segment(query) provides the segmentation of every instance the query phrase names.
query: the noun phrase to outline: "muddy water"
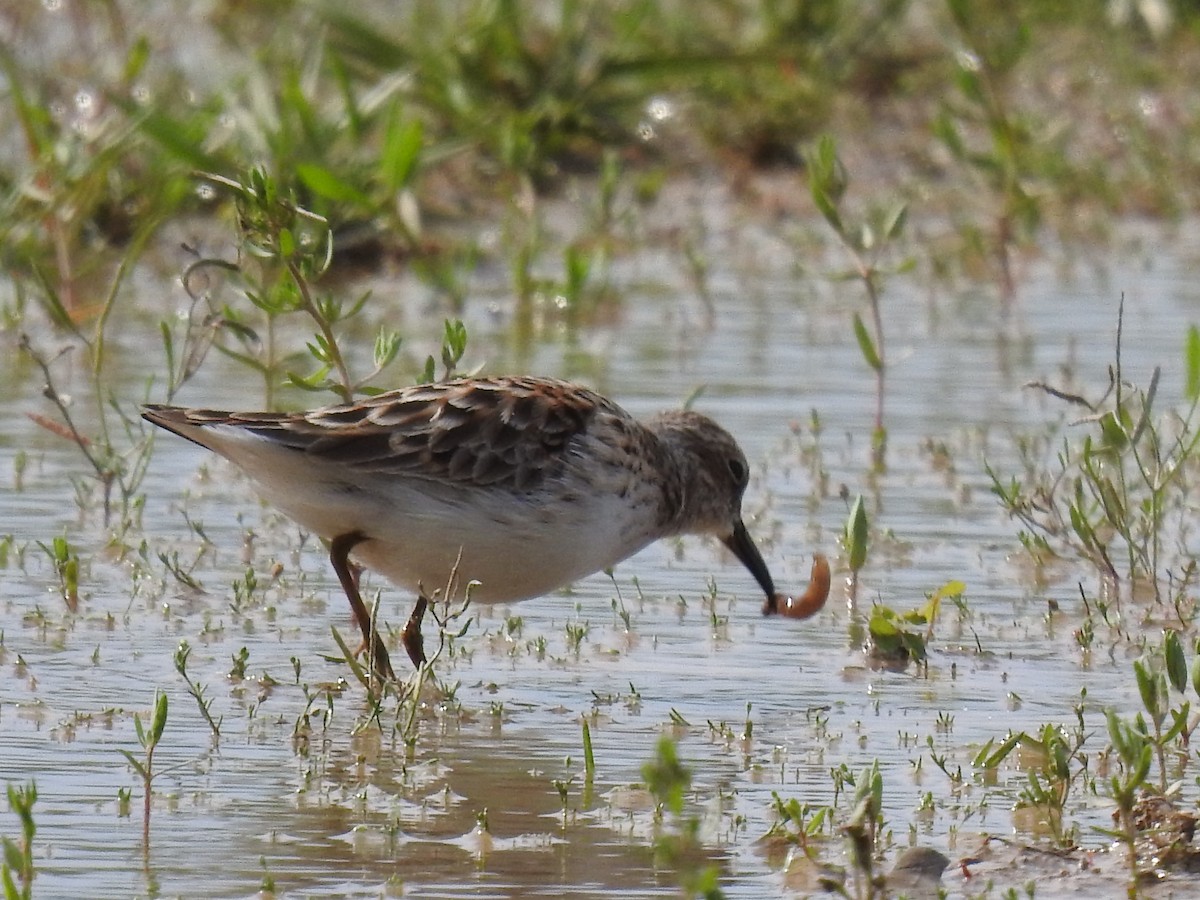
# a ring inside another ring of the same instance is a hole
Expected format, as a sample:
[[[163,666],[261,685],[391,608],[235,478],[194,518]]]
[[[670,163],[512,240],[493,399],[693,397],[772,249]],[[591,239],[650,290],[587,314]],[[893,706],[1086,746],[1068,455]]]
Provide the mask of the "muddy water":
[[[652,859],[653,807],[638,782],[661,734],[672,734],[693,777],[690,810],[729,897],[763,897],[812,888],[760,842],[773,820],[772,794],[820,806],[835,802],[831,769],[880,763],[892,852],[921,843],[956,859],[977,853],[981,832],[1037,841],[1009,812],[1027,775],[1010,762],[988,785],[970,773],[970,758],[987,739],[1053,722],[1071,725],[1086,686],[1089,727],[1102,734],[1101,705],[1137,709],[1127,649],[1081,654],[1071,634],[1079,623],[1077,580],[1096,590],[1093,573],[1067,570],[1039,586],[1016,554],[1015,532],[987,490],[984,454],[1002,469],[1013,466],[1012,435],[1041,430],[1059,411],[1020,386],[1030,379],[1063,380],[1064,367],[1095,394],[1105,385],[1120,292],[1126,293],[1125,374],[1145,383],[1154,364],[1164,364],[1163,392],[1178,394],[1183,330],[1200,312],[1184,251],[1152,260],[1142,251],[1064,281],[1048,262],[1029,271],[1018,308],[1006,319],[985,292],[934,295],[898,280],[885,297],[890,376],[888,473],[867,478],[873,387],[848,324],[857,291],[800,277],[781,242],[746,239],[734,228],[712,236],[714,322],[669,257],[648,251],[611,273],[622,300],[619,313],[570,337],[522,344],[511,339],[502,281],[481,276],[468,316],[472,360],[494,371],[522,370],[584,378],[639,414],[677,404],[704,383],[698,404],[740,438],[756,472],[747,499],[751,525],[780,584],[798,589],[816,550],[835,556],[846,507],[838,487],[865,494],[878,533],[859,590],[860,609],[876,599],[905,610],[951,578],[967,583],[967,612],[946,608],[936,630],[928,674],[867,667],[839,579],[829,606],[811,622],[763,620],[754,582],[717,547],[691,540],[656,546],[567,592],[506,608],[484,608],[438,673],[455,695],[429,702],[413,750],[371,728],[352,735],[368,705],[335,656],[330,627],[352,634],[347,607],[319,547],[261,505],[231,470],[191,446],[163,436],[151,462],[143,520],[147,577],[107,555],[96,513],[79,513],[70,479],[86,474],[78,452],[25,417],[29,410],[51,415],[34,372],[3,335],[0,533],[16,537],[0,587],[0,780],[38,782],[38,896],[249,896],[267,873],[286,896],[676,896],[675,874]],[[953,897],[1039,878],[1038,896],[1124,894],[1121,869],[1068,879],[1059,866],[1008,858],[977,862],[970,883],[954,868],[942,881]],[[170,694],[170,719],[156,759],[150,850],[142,846],[141,786],[119,749],[138,751],[132,714],[145,716],[158,687]],[[255,405],[257,388],[215,355],[180,402]],[[49,561],[36,544],[66,532],[83,559],[82,604],[74,615],[64,608]],[[122,402],[140,397],[146,362],[135,351],[154,331],[129,327],[115,367]],[[206,687],[222,732],[216,744],[171,663],[180,640],[192,645],[189,673]],[[212,541],[195,568],[204,590],[191,592],[166,578],[159,551],[191,561],[202,547],[184,514]],[[1111,809],[1092,797],[1070,807],[1085,842],[1102,849]],[[422,298],[390,313],[418,344],[439,319]],[[137,294],[147,307],[180,299],[173,284],[141,281]],[[410,600],[377,580],[387,621],[401,625]],[[583,778],[581,720],[590,724],[598,771],[590,787]],[[306,748],[292,739],[307,691],[317,694]],[[930,748],[967,775],[960,789],[932,764]],[[252,566],[260,589],[241,601],[232,586]],[[64,386],[82,398],[88,380],[65,362]],[[230,658],[247,648],[247,679],[229,679]],[[23,449],[30,459],[19,491],[14,482],[14,457]],[[824,859],[845,862],[837,838],[819,847]],[[935,465],[928,442],[945,445],[951,467]],[[824,427],[818,440],[806,428],[813,409]],[[822,494],[814,477],[814,454],[828,477]],[[15,818],[3,815],[0,833],[16,835]],[[132,809],[121,809],[120,790],[132,790]],[[630,627],[613,610],[618,595]],[[1048,618],[1048,598],[1064,609]]]

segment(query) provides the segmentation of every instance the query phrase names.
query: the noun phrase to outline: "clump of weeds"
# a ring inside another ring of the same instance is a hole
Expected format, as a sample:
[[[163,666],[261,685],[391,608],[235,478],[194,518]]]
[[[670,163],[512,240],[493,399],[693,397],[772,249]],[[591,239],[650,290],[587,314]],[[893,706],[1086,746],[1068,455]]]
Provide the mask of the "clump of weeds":
[[[1097,733],[1086,721],[1087,712],[1096,708],[1083,688],[1072,725],[1046,723],[1038,731],[1010,733],[1004,740],[989,739],[976,753],[971,763],[987,782],[1003,762],[1016,754],[1019,766],[1025,770],[1025,785],[1017,792],[1014,820],[1037,833],[1048,833],[1057,851],[1079,850],[1082,836],[1078,824],[1068,822],[1069,811],[1089,797],[1102,796],[1113,804],[1112,827],[1095,829],[1100,836],[1124,847],[1132,891],[1152,868],[1162,871],[1192,871],[1200,856],[1190,842],[1197,822],[1186,795],[1192,759],[1190,740],[1200,721],[1200,713],[1194,712],[1192,695],[1200,696],[1200,645],[1190,665],[1182,638],[1177,630],[1167,629],[1158,645],[1148,646],[1132,667],[1142,709],[1129,716],[1111,708],[1104,709],[1106,745],[1094,749]],[[935,756],[933,761],[946,771],[944,760]]]
[[[1189,692],[1200,697],[1200,643],[1190,673],[1183,643],[1177,631],[1166,630],[1160,646],[1149,650],[1132,664],[1143,709],[1131,718],[1109,709],[1106,714],[1109,748],[1106,755],[1113,769],[1107,777],[1099,779],[1102,791],[1114,802],[1113,828],[1103,832],[1126,847],[1131,885],[1135,885],[1151,868],[1193,871],[1200,857],[1191,843],[1197,820],[1182,797],[1193,754],[1190,748],[1190,737],[1200,723],[1200,714],[1193,713]]]
[[[140,141],[121,107],[147,75],[151,44],[143,37],[130,37],[117,25],[118,17],[99,16],[87,26],[108,31],[99,41],[116,64],[91,72],[84,87],[22,54],[13,41],[0,48],[0,66],[8,86],[3,121],[21,140],[21,149],[0,163],[0,253],[13,279],[29,285],[52,321],[67,329],[94,317],[106,305],[104,284],[115,262],[123,267],[135,258],[166,217],[176,214],[189,201],[189,179],[174,171]]]
[[[978,750],[972,760],[973,767],[987,782],[991,781],[1000,765],[1015,752],[1018,756],[1019,764],[1025,771],[1026,783],[1017,793],[1014,816],[1018,822],[1026,822],[1036,831],[1048,831],[1056,847],[1073,850],[1078,844],[1078,826],[1066,822],[1072,802],[1096,792],[1096,779],[1090,767],[1092,753],[1087,752],[1087,741],[1095,735],[1085,725],[1087,692],[1085,688],[1075,709],[1076,721],[1069,727],[1060,723],[1045,723],[1039,730],[1010,733],[1002,742],[991,738]]]
[[[1033,456],[1035,444],[1022,443],[1024,475],[1005,478],[988,464],[993,491],[1006,511],[1022,525],[1018,538],[1035,559],[1059,555],[1086,561],[1100,574],[1106,598],[1131,598],[1144,590],[1157,604],[1171,603],[1181,625],[1190,625],[1196,615],[1191,593],[1197,569],[1187,541],[1196,508],[1190,497],[1191,474],[1200,440],[1196,418],[1200,395],[1200,331],[1193,327],[1188,334],[1185,354],[1186,410],[1155,410],[1161,371],[1156,366],[1145,389],[1126,381],[1121,358],[1123,308],[1118,322],[1115,363],[1109,368],[1107,389],[1097,400],[1038,381],[1029,386],[1069,405],[1081,415],[1071,423],[1051,464],[1045,466]]]
[[[756,166],[795,165],[801,161],[798,146],[826,126],[836,109],[837,98],[861,90],[868,94],[897,83],[896,75],[916,60],[894,47],[903,22],[906,0],[887,0],[851,8],[837,3],[775,3],[760,5],[757,16],[746,16],[743,10],[719,5],[706,9],[705,25],[699,30],[673,18],[661,29],[667,57],[675,56],[683,90],[704,137]]]
[[[915,610],[900,612],[882,603],[877,603],[873,606],[867,625],[866,653],[872,664],[884,667],[905,668],[911,661],[927,671],[928,663],[928,645],[932,639],[942,602],[946,599],[961,604],[966,587],[963,582],[954,580],[927,594],[925,603]]]
[[[22,336],[20,347],[36,365],[43,377],[43,395],[55,409],[56,418],[34,413],[30,416],[41,428],[75,445],[90,471],[89,477],[73,476],[76,501],[82,511],[95,507],[97,489],[104,525],[114,525],[116,534],[122,534],[139,524],[143,499],[140,489],[149,463],[151,442],[126,407],[119,403],[108,388],[104,372],[104,317],[100,318],[93,341],[84,341],[92,357],[90,405],[85,416],[93,423],[89,428],[70,396],[61,389],[56,378],[54,364],[69,348],[51,357],[35,346],[28,336]]]
[[[251,170],[242,181],[211,175],[208,179],[233,194],[240,224],[240,258],[235,262],[204,258],[191,265],[183,281],[195,299],[203,298],[209,311],[204,320],[212,325],[217,348],[235,361],[258,373],[263,382],[266,407],[273,408],[277,389],[282,383],[309,392],[330,392],[344,403],[371,389],[370,385],[395,359],[400,347],[400,335],[382,326],[374,343],[374,368],[365,376],[354,378],[337,330],[363,310],[371,296],[365,293],[349,305],[331,295],[319,293],[313,282],[327,271],[333,252],[333,235],[327,219],[300,206],[293,192],[262,169]],[[282,318],[296,314],[306,317],[317,330],[305,347],[314,367],[306,372],[296,371],[298,354],[284,343]],[[218,303],[211,276],[219,272],[237,278],[248,306]]]
[[[927,666],[927,647],[932,638],[942,602],[947,599],[962,608],[966,586],[962,581],[952,580],[926,595],[926,602],[914,610],[900,612],[881,602],[874,603],[864,625],[861,615],[851,621],[851,638],[862,645],[871,665],[902,669],[911,662],[921,666]],[[856,605],[860,572],[866,563],[870,546],[870,524],[862,495],[857,495],[851,505],[841,538],[850,572],[847,589],[851,603]]]
[[[670,66],[648,48],[641,35],[653,33],[654,5],[641,4],[616,16],[606,4],[587,2],[564,3],[555,15],[545,16],[516,2],[474,3],[452,8],[425,0],[412,5],[406,15],[381,27],[345,10],[328,7],[321,13],[335,53],[346,62],[346,71],[374,79],[404,67],[412,71],[405,97],[436,123],[437,131],[467,142],[482,156],[481,167],[506,171],[545,187],[557,182],[563,171],[598,166],[604,146],[631,142],[645,95],[645,78]]]
[[[828,893],[857,900],[870,900],[903,893],[906,887],[898,882],[890,883],[897,870],[888,875],[879,867],[892,843],[892,834],[883,815],[884,780],[876,759],[872,764],[856,774],[844,763],[830,771],[834,795],[832,806],[814,808],[794,799],[784,799],[778,793],[772,794],[776,820],[767,835],[768,842],[783,840],[794,847],[785,864],[789,872],[812,868],[810,879]],[[845,865],[821,860],[820,853],[834,833],[840,833],[845,842]],[[944,864],[924,879],[923,886],[928,893],[934,890]]]

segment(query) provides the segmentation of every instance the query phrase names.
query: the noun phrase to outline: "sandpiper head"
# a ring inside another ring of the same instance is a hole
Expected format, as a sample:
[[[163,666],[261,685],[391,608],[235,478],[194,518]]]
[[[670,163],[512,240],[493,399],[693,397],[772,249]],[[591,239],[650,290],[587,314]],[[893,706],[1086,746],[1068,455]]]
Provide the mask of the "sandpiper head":
[[[682,492],[678,523],[679,533],[710,534],[718,537],[745,566],[770,598],[775,594],[774,582],[758,549],[745,527],[741,515],[742,498],[749,480],[749,466],[743,453],[732,436],[709,417],[690,411],[673,411],[661,414],[647,424],[670,449],[679,468]]]

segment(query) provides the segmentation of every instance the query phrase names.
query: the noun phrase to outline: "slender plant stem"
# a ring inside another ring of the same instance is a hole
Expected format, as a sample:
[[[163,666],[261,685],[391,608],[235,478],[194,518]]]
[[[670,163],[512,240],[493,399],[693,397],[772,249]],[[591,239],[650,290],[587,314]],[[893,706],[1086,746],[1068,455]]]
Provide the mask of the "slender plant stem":
[[[297,287],[305,309],[317,324],[326,343],[326,347],[329,357],[337,371],[340,384],[332,387],[346,403],[353,401],[353,383],[329,321],[320,311],[313,299],[306,280],[294,260],[289,259],[287,263],[288,271]]]

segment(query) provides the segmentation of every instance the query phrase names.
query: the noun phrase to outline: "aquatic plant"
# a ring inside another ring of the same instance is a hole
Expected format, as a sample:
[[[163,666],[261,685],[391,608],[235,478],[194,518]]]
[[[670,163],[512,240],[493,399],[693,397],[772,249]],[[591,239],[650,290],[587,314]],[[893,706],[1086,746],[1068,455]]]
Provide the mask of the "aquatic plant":
[[[179,643],[174,656],[174,665],[176,670],[184,680],[189,694],[196,702],[201,715],[210,728],[214,740],[219,740],[222,717],[214,719],[212,712],[213,698],[206,696],[207,688],[193,679],[187,672],[187,663],[191,652],[191,648],[186,640]]]
[[[1085,688],[1081,693],[1081,701],[1075,708],[1076,724],[1069,728],[1060,723],[1045,723],[1039,730],[1011,733],[1000,743],[990,738],[973,757],[972,764],[979,773],[992,773],[1015,750],[1019,750],[1026,765],[1026,783],[1017,794],[1015,809],[1029,811],[1038,817],[1038,826],[1047,828],[1057,846],[1067,848],[1077,846],[1078,827],[1067,825],[1066,816],[1071,801],[1078,793],[1095,794],[1095,778],[1089,767],[1090,758],[1085,748],[1091,734],[1085,726],[1085,704],[1087,693]]]
[[[140,759],[128,750],[119,750],[142,780],[143,794],[143,831],[142,835],[143,855],[148,858],[150,850],[150,835],[152,792],[153,779],[159,774],[154,768],[154,758],[155,752],[163,736],[168,716],[168,695],[161,691],[156,691],[153,710],[150,717],[148,726],[144,726],[140,715],[135,713],[133,717],[137,739],[143,753]]]
[[[927,594],[925,603],[915,610],[900,613],[884,603],[874,603],[867,624],[867,640],[865,650],[871,662],[878,665],[905,667],[910,661],[928,667],[927,646],[932,639],[942,600],[960,600],[966,589],[964,582],[954,580]]]
[[[860,897],[871,897],[875,895],[876,880],[875,875],[877,858],[882,854],[882,836],[885,826],[882,809],[883,779],[877,759],[854,780],[855,792],[850,808],[850,815],[842,827],[842,832],[846,836],[851,870],[857,885],[856,895]]]
[[[1110,798],[1115,802],[1117,811],[1115,815],[1118,826],[1114,835],[1125,844],[1132,880],[1136,882],[1138,870],[1136,843],[1138,835],[1138,829],[1134,820],[1134,811],[1140,791],[1146,782],[1153,759],[1153,748],[1151,742],[1142,734],[1121,719],[1114,711],[1110,710],[1106,718],[1109,738],[1118,764],[1117,771],[1104,781],[1105,788]]]
[[[850,223],[844,203],[849,177],[832,137],[823,135],[806,156],[810,190],[815,205],[851,259],[851,269],[831,275],[837,280],[856,280],[861,283],[868,300],[869,328],[859,311],[854,312],[851,317],[855,337],[865,361],[874,374],[876,385],[876,408],[871,441],[873,466],[877,471],[885,468],[887,436],[884,413],[885,403],[887,360],[881,302],[885,277],[907,271],[914,265],[911,258],[903,257],[896,261],[884,261],[894,254],[893,245],[901,237],[907,214],[907,203],[897,203],[872,206],[860,222]]]
[[[994,199],[989,230],[976,238],[997,266],[1001,296],[1007,308],[1017,293],[1012,257],[1015,248],[1029,244],[1040,222],[1041,202],[1031,183],[1040,173],[1035,154],[1049,152],[1041,144],[1036,125],[1017,109],[1012,82],[1031,46],[1030,28],[1019,16],[976,8],[963,0],[948,0],[947,7],[963,48],[957,56],[953,101],[944,102],[934,124],[934,134],[958,162],[970,169]],[[963,133],[983,132],[976,146]]]
[[[1161,646],[1149,651],[1133,662],[1134,675],[1145,715],[1138,713],[1129,729],[1110,726],[1110,738],[1117,744],[1149,745],[1153,749],[1158,771],[1157,791],[1161,794],[1168,794],[1168,779],[1178,773],[1168,767],[1167,756],[1169,750],[1173,759],[1183,760],[1178,769],[1183,769],[1190,757],[1189,747],[1192,734],[1200,723],[1200,715],[1192,716],[1190,701],[1183,699],[1177,704],[1172,704],[1172,692],[1186,697],[1189,687],[1200,698],[1200,653],[1192,666],[1190,676],[1182,639],[1178,631],[1168,628],[1163,633]]]
[[[31,781],[26,786],[7,785],[6,791],[10,810],[17,815],[21,825],[21,838],[16,840],[6,837],[0,839],[3,851],[3,860],[0,864],[0,885],[3,889],[5,900],[29,900],[33,897],[32,888],[36,873],[33,856],[33,842],[37,829],[32,810],[38,798],[36,783]]]
[[[1187,591],[1196,574],[1196,562],[1186,546],[1187,522],[1196,509],[1189,499],[1189,469],[1200,446],[1200,431],[1196,419],[1200,401],[1200,331],[1191,329],[1185,350],[1187,408],[1181,413],[1155,411],[1160,372],[1156,366],[1146,389],[1128,383],[1122,364],[1123,301],[1118,316],[1114,364],[1109,369],[1108,387],[1097,401],[1038,381],[1028,386],[1084,411],[1084,416],[1068,427],[1053,463],[1045,466],[1033,458],[1031,444],[1020,446],[1024,475],[1004,478],[988,463],[985,468],[1004,509],[1024,527],[1018,537],[1030,552],[1070,555],[1092,563],[1119,602],[1123,590],[1130,598],[1138,585],[1146,585],[1157,602],[1163,602],[1166,585],[1181,625],[1189,625],[1196,613]],[[1071,439],[1074,428],[1084,427],[1083,439]]]
[[[149,462],[150,441],[122,406],[109,392],[104,374],[104,316],[100,316],[92,342],[84,341],[91,354],[92,372],[89,412],[95,423],[95,431],[86,433],[66,396],[57,386],[52,366],[62,353],[50,358],[37,349],[27,335],[22,336],[19,346],[40,370],[44,379],[43,395],[51,402],[58,416],[57,420],[36,413],[34,419],[42,428],[68,441],[75,446],[91,470],[91,477],[99,491],[104,524],[110,525],[114,511],[119,513],[115,531],[120,534],[134,527],[141,508],[140,489]],[[76,501],[82,511],[94,503],[92,486],[82,476],[75,476]],[[116,293],[119,277],[109,296],[110,304]]]
[[[78,555],[63,535],[53,539],[49,546],[39,541],[37,543],[51,560],[59,580],[60,594],[69,611],[73,613],[78,612],[79,604],[79,577],[80,561]]]
[[[869,523],[862,496],[857,494],[850,508],[847,520],[843,528],[842,540],[850,572],[849,592],[851,597],[856,596],[859,573],[866,562],[869,545]]]
[[[219,272],[238,277],[251,310],[225,304],[217,308],[213,292],[203,290],[216,337],[231,337],[235,346],[218,341],[218,350],[259,373],[263,380],[266,406],[272,409],[277,388],[283,382],[306,391],[329,391],[345,403],[369,389],[371,381],[395,360],[401,342],[398,334],[381,327],[375,342],[375,369],[363,378],[353,378],[334,328],[361,311],[370,297],[364,293],[348,309],[340,299],[317,293],[312,283],[327,271],[333,252],[333,234],[327,220],[298,204],[293,188],[281,183],[261,169],[253,169],[240,181],[210,174],[209,180],[232,193],[237,204],[240,229],[240,258],[235,262],[212,258],[199,260],[188,269],[183,281],[190,291],[197,290],[199,277]],[[296,312],[309,318],[318,331],[306,345],[308,355],[317,367],[304,375],[291,369],[291,351],[278,346],[276,319]],[[247,314],[252,311],[262,315],[261,326]]]
[[[656,831],[653,844],[656,863],[674,870],[681,888],[687,897],[702,897],[714,900],[725,896],[719,885],[719,871],[715,865],[704,863],[698,834],[700,823],[695,814],[685,814],[685,796],[691,785],[691,771],[678,759],[677,744],[665,735],[658,740],[654,759],[645,763],[642,768],[642,775],[647,788],[657,801],[656,816],[661,825]],[[668,813],[671,823],[662,821]]]
[[[1132,879],[1135,883],[1145,862],[1140,854],[1148,838],[1166,827],[1154,810],[1158,799],[1168,804],[1181,793],[1191,757],[1190,740],[1200,721],[1200,715],[1193,714],[1189,692],[1200,696],[1200,646],[1190,669],[1180,633],[1168,628],[1158,646],[1149,649],[1131,665],[1143,710],[1129,717],[1110,707],[1104,710],[1107,745],[1099,755],[1088,751],[1088,743],[1096,736],[1084,719],[1089,706],[1087,688],[1081,690],[1073,726],[1047,722],[1039,731],[1012,733],[999,743],[990,738],[973,758],[973,767],[982,772],[993,771],[1019,747],[1028,768],[1025,785],[1017,795],[1017,809],[1034,811],[1059,847],[1070,848],[1077,846],[1079,826],[1065,822],[1071,799],[1078,794],[1107,796],[1114,805],[1114,828],[1100,828],[1098,832],[1125,845]],[[1098,758],[1104,763],[1093,768],[1092,760]],[[1180,853],[1174,863],[1186,864]]]
[[[772,791],[772,807],[775,818],[765,838],[781,837],[790,844],[798,846],[810,859],[817,856],[816,842],[827,837],[826,830],[833,827],[833,808],[828,806],[816,806],[791,798],[784,799],[777,791]]]

